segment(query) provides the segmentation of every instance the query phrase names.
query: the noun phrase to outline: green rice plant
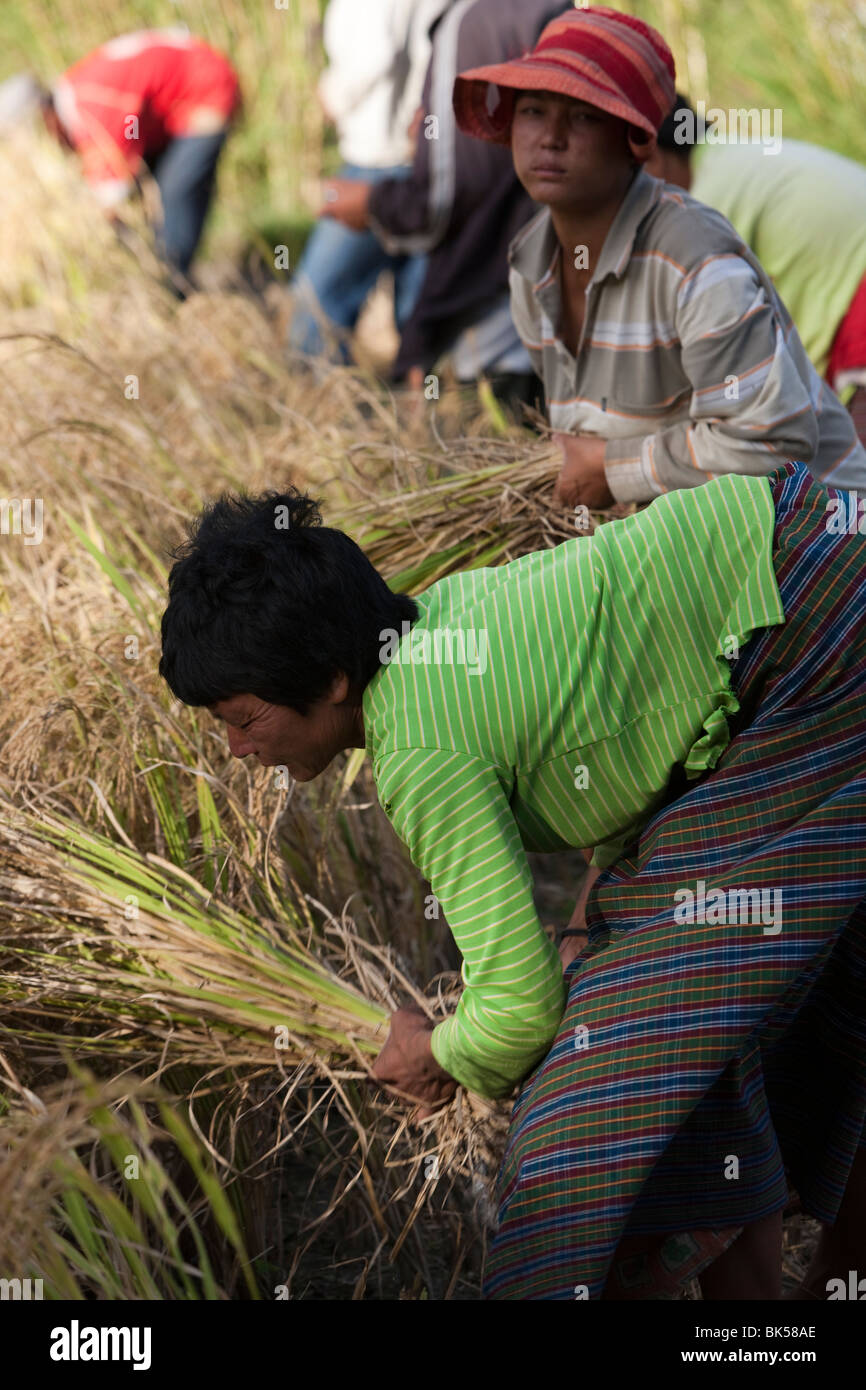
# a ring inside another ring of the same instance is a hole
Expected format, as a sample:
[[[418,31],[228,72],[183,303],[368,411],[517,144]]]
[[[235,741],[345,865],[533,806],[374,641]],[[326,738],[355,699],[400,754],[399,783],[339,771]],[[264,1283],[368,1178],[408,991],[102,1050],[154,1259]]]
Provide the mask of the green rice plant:
[[[277,1076],[288,1066],[319,1057],[326,1065],[350,1063],[360,1076],[382,1043],[396,985],[418,1000],[418,992],[391,969],[384,953],[355,939],[350,950],[356,980],[352,983],[313,953],[309,910],[280,921],[252,917],[221,900],[174,863],[135,851],[59,817],[26,815],[9,808],[0,815],[3,866],[0,870],[0,931],[5,961],[0,990],[4,1002],[2,1032],[34,1050],[71,1045],[82,1055],[110,1055],[161,1068],[177,1060],[210,1068],[267,1067]],[[347,925],[331,920],[324,938],[345,966]]]
[[[401,1000],[414,1002],[433,1016],[454,1005],[454,990],[441,981],[435,1005],[393,966],[393,953],[361,940],[346,917],[338,919],[315,903],[277,921],[251,916],[218,899],[177,865],[128,849],[55,815],[29,815],[7,806],[0,814],[1,1043],[28,1077],[41,1075],[71,1052],[125,1089],[144,1078],[187,1098],[191,1123],[211,1154],[239,1180],[227,1194],[246,1232],[254,1221],[246,1176],[276,1179],[276,1154],[304,1130],[303,1156],[319,1155],[316,1182],[333,1188],[324,1208],[297,1236],[296,1260],[330,1229],[322,1221],[339,1211],[356,1231],[360,1209],[378,1232],[374,1248],[366,1247],[365,1268],[369,1275],[381,1255],[405,1281],[421,1264],[424,1287],[452,1288],[458,1269],[445,1276],[428,1266],[422,1229],[450,1250],[436,1213],[448,1193],[469,1224],[460,1228],[473,1249],[481,1236],[475,1209],[493,1174],[504,1127],[496,1106],[467,1097],[434,1121],[420,1144],[408,1128],[403,1107],[360,1086],[385,1036],[388,1012]],[[89,1187],[77,1173],[64,1219],[77,1230],[75,1263],[108,1296],[137,1296],[118,1292],[114,1250],[89,1236],[89,1209],[103,1205],[105,1224],[142,1244],[120,1217],[112,1198]],[[261,1114],[259,1154],[243,1160],[243,1112]],[[431,1152],[441,1158],[441,1181],[427,1181],[424,1160]],[[345,780],[351,785],[358,769],[349,765]],[[187,1256],[194,1268],[203,1268],[194,1251]]]
[[[71,1062],[68,1077],[39,1095],[21,1085],[6,1062],[0,1128],[0,1200],[5,1214],[0,1236],[0,1267],[20,1278],[43,1279],[45,1299],[84,1300],[259,1298],[259,1288],[238,1217],[211,1155],[181,1114],[176,1101],[151,1086],[98,1082],[89,1071]]]

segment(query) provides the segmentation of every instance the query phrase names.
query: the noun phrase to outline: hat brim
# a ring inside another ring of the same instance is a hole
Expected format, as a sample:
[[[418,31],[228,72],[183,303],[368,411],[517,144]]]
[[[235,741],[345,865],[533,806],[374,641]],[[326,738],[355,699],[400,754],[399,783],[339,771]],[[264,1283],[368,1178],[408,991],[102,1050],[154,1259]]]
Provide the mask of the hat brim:
[[[655,136],[658,129],[649,118],[611,88],[605,89],[599,83],[610,82],[595,64],[590,64],[595,80],[564,70],[552,61],[531,57],[464,71],[456,77],[453,95],[453,106],[458,128],[466,134],[509,146],[515,101],[518,92],[537,90],[566,96],[583,101]],[[490,85],[499,87],[501,101],[490,111],[488,104]]]

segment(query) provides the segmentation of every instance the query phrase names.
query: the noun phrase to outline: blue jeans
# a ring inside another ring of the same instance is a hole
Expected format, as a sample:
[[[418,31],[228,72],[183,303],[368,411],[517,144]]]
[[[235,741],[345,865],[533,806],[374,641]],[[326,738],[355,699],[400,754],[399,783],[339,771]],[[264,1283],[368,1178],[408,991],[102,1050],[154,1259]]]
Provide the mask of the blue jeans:
[[[186,276],[200,240],[214,189],[217,165],[228,131],[224,130],[213,134],[178,137],[148,163],[159,187],[163,209],[163,224],[157,238],[160,254],[174,268]]]
[[[322,217],[316,224],[306,245],[293,282],[294,304],[288,342],[295,351],[314,356],[326,354],[342,362],[350,360],[346,343],[339,340],[333,353],[324,342],[322,317],[339,333],[348,334],[354,328],[365,300],[384,270],[392,270],[394,277],[395,315],[398,327],[406,321],[417,299],[426,272],[427,258],[422,256],[394,256],[387,253],[370,230],[358,231],[347,228],[332,218]],[[408,175],[407,167],[367,168],[347,163],[339,171],[340,178],[373,182]]]

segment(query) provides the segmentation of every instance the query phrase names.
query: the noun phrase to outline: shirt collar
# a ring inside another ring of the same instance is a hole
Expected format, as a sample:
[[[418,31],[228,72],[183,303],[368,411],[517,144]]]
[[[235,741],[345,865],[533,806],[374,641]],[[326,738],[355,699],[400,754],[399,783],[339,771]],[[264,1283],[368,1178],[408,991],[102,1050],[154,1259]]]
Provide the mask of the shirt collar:
[[[662,195],[663,183],[640,169],[629,187],[609,230],[591,283],[598,283],[609,274],[621,279],[627,267],[640,224]],[[509,263],[532,284],[534,292],[544,289],[555,276],[559,245],[549,209],[545,207],[512,242],[509,252]]]

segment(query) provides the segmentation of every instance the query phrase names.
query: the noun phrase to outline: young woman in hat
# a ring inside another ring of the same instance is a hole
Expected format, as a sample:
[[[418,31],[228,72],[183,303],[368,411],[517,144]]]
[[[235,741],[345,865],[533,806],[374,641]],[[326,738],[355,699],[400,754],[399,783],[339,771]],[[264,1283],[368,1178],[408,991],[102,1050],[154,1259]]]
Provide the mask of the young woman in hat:
[[[671,489],[695,486],[723,473],[768,474],[783,459],[800,459],[826,484],[866,493],[866,454],[847,411],[814,371],[792,322],[762,266],[722,215],[647,174],[643,166],[656,149],[656,133],[675,101],[674,62],[661,35],[638,19],[601,6],[568,11],[545,28],[535,48],[521,59],[462,72],[454,87],[454,110],[463,132],[510,146],[517,176],[542,210],[511,243],[511,307],[515,325],[544,384],[549,416],[564,453],[556,494],[565,505],[645,502]]]

